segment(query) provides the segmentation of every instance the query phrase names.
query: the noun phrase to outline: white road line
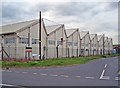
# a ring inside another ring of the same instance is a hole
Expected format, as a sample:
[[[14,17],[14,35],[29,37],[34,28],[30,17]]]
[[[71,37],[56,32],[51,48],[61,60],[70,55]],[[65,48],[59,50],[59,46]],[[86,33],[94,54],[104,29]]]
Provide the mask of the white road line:
[[[10,72],[11,72],[13,71],[7,70],[5,71]]]
[[[52,74],[49,76],[59,76],[57,75],[52,75]]]
[[[26,74],[28,72],[23,72],[21,73]]]
[[[61,75],[59,76],[66,77],[70,77],[67,75]]]
[[[116,82],[117,81],[120,80],[120,78],[119,77],[115,77]]]
[[[35,75],[38,73],[33,73]]]
[[[45,76],[48,74],[44,74],[40,73],[40,75]]]
[[[108,64],[105,64],[104,68],[106,68]]]
[[[94,79],[94,77],[84,77],[90,79]]]
[[[14,85],[4,84],[0,84],[2,86],[16,86]]]
[[[15,73],[21,73],[19,71],[15,71]]]
[[[119,76],[120,75],[120,71],[118,71]]]
[[[101,79],[109,80],[111,78],[108,76],[103,76]]]
[[[100,77],[100,79],[102,79],[105,72],[105,70],[104,68]]]
[[[76,78],[80,78],[80,76],[75,76]]]
[[[1,71],[6,71],[4,70],[0,70]]]

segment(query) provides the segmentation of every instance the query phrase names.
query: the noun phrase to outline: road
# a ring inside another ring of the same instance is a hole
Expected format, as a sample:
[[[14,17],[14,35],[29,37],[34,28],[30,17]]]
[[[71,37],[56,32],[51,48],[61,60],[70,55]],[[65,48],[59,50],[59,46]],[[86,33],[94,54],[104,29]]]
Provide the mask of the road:
[[[41,68],[21,68],[5,70],[1,70],[2,74],[2,84],[0,84],[0,85],[5,86],[118,86],[120,79],[120,69],[118,69],[118,57],[113,57],[111,58],[102,58],[97,60],[91,61],[85,64],[72,66],[60,67]]]

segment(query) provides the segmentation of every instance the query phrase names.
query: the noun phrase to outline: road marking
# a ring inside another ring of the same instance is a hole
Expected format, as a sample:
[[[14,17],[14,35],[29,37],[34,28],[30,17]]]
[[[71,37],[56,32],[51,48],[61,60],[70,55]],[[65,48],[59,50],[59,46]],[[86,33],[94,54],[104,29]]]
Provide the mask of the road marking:
[[[108,76],[103,76],[101,79],[109,80],[111,78]]]
[[[75,76],[76,78],[80,78],[80,76]]]
[[[94,77],[84,77],[90,79],[94,79]]]
[[[104,68],[100,77],[100,79],[102,79],[105,72],[105,70]]]
[[[52,75],[52,74],[49,76],[59,76],[57,75]]]
[[[40,75],[46,76],[48,74],[44,74],[40,73]]]
[[[59,76],[66,77],[70,77],[67,75],[61,75]]]
[[[21,73],[19,71],[15,71],[15,73]]]
[[[38,73],[33,73],[35,75]]]
[[[0,84],[2,86],[16,86],[14,85],[4,84]]]
[[[21,73],[26,74],[28,72],[23,72]]]
[[[6,71],[4,70],[0,70],[1,71]]]
[[[104,76],[105,72],[105,68],[106,68],[108,64],[105,64],[104,68],[100,77],[100,79],[108,79],[109,81],[109,76]]]
[[[17,88],[24,88],[26,87],[19,86],[8,84],[0,84],[0,86],[5,86]]]
[[[118,75],[120,75],[120,71],[118,71]]]
[[[116,82],[117,81],[120,80],[120,78],[119,77],[115,77]]]
[[[104,68],[106,68],[108,64],[105,64]]]
[[[11,72],[13,71],[7,70],[7,72]]]

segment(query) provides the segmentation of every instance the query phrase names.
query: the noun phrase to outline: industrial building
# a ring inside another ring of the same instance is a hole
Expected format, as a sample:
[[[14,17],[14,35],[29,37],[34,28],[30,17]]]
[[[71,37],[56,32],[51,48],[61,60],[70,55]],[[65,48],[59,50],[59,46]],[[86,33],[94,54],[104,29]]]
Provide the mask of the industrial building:
[[[98,43],[97,45],[98,41],[97,43],[98,37],[97,39],[97,34],[90,34],[90,55],[97,55],[98,53],[98,48],[97,50],[98,47]]]
[[[112,39],[105,36],[106,35],[89,34],[89,31],[80,31],[80,29],[79,28],[75,28],[65,29],[65,25],[64,24],[48,25],[50,26],[45,25],[45,23],[44,19],[39,20],[37,19],[34,20],[26,21],[12,24],[4,25],[1,27],[0,28],[2,31],[0,34],[0,44],[1,42],[0,49],[0,58],[5,58],[26,59],[24,58],[31,59],[36,59],[34,60],[41,59],[55,58],[70,57],[87,56],[92,55],[103,55],[105,52],[105,54],[112,53]]]
[[[67,40],[67,46],[66,44],[67,50],[67,56],[70,57],[77,57],[79,53],[79,39],[80,41],[79,29],[77,28],[73,28],[75,29],[66,29],[67,38],[66,42]]]
[[[80,47],[81,45],[81,55],[84,56],[89,56],[90,54],[90,38],[89,31],[80,31],[80,38],[81,42]]]

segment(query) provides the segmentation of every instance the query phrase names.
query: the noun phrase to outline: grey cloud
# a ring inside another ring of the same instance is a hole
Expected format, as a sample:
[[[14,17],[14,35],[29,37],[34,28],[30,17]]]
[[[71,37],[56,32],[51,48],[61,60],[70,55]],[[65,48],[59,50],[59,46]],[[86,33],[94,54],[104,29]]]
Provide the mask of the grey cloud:
[[[78,2],[80,3],[76,2],[70,2],[64,5],[60,5],[55,8],[58,14],[60,15],[60,14],[64,16],[69,16],[73,15],[77,16],[82,14],[88,11],[94,7],[94,6],[89,3],[89,4],[85,2]]]

